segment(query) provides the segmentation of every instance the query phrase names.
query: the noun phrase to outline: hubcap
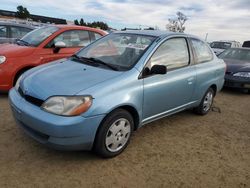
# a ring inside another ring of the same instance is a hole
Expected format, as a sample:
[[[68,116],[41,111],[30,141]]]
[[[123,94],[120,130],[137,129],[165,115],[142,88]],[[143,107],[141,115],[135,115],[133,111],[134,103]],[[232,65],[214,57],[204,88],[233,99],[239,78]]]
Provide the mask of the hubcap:
[[[212,104],[213,98],[213,94],[210,90],[205,97],[203,104],[203,110],[206,112],[209,110]]]
[[[106,135],[105,144],[107,149],[112,152],[116,152],[123,148],[128,141],[131,131],[131,127],[130,123],[127,119],[121,118],[117,120],[110,126],[110,127]]]

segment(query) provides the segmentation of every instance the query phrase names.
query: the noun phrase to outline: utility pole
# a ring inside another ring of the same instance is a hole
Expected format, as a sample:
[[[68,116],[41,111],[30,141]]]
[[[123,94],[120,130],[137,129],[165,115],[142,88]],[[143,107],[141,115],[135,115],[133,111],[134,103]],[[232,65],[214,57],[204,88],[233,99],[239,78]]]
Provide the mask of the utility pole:
[[[209,33],[206,33],[205,40],[207,43],[208,34]]]

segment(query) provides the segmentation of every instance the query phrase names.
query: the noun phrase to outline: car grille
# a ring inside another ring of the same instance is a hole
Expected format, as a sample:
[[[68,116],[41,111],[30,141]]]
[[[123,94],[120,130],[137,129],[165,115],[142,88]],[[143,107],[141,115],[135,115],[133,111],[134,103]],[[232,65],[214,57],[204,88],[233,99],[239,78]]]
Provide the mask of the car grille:
[[[40,107],[43,103],[44,101],[40,99],[33,97],[29,95],[25,95],[20,86],[18,89],[18,93],[27,101],[30,103]]]

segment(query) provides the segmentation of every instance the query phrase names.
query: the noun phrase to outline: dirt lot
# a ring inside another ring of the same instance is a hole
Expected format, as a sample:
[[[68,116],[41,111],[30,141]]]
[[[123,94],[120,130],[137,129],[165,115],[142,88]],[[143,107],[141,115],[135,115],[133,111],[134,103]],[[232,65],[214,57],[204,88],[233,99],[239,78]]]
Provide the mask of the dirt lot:
[[[49,149],[32,140],[22,133],[16,126],[10,112],[6,95],[0,95],[0,187],[97,187],[214,187],[250,187],[250,96],[236,91],[226,90],[219,93],[215,100],[215,106],[220,107],[221,113],[211,111],[207,116],[199,116],[195,115],[190,111],[183,112],[147,125],[135,133],[128,148],[119,156],[115,158],[106,160],[99,158],[88,152],[61,152]]]

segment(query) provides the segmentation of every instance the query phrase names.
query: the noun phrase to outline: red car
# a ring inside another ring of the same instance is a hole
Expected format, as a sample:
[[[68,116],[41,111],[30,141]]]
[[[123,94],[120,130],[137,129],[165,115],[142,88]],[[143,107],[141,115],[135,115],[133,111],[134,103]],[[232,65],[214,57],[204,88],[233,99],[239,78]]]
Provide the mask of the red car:
[[[33,31],[24,36],[22,39],[17,40],[15,44],[4,44],[0,45],[0,91],[7,91],[12,88],[20,75],[27,70],[36,66],[50,62],[62,58],[69,57],[81,48],[87,45],[93,41],[107,34],[106,32],[101,30],[87,27],[79,26],[58,25],[52,26],[47,26]]]

